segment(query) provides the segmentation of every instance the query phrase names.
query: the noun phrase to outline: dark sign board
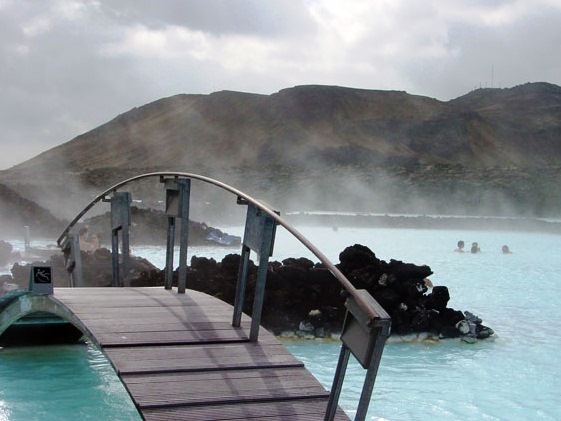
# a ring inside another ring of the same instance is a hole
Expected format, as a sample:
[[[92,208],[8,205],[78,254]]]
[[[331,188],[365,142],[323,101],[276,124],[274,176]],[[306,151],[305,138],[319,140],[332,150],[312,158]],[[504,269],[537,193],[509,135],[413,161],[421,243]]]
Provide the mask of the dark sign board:
[[[53,287],[52,270],[50,266],[32,266],[30,274],[30,291],[35,292],[41,294],[53,294]]]
[[[32,269],[33,282],[40,284],[51,284],[52,282],[52,274],[51,267],[34,266]]]
[[[132,201],[131,193],[127,192],[118,192],[110,199],[111,207],[111,218],[112,230],[117,230],[122,228],[125,226],[130,226],[131,216],[131,212],[130,205]]]

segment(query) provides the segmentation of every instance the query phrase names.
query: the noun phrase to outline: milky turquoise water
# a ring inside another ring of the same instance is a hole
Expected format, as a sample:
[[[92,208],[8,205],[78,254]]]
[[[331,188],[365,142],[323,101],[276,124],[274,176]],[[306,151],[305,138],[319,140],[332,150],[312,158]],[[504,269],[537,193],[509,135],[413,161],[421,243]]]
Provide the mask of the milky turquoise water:
[[[393,258],[418,264],[428,264],[435,273],[430,277],[434,284],[448,286],[451,297],[449,308],[472,311],[497,333],[495,340],[468,344],[455,340],[435,342],[392,339],[385,347],[367,419],[381,420],[561,420],[561,338],[558,322],[561,318],[561,236],[512,232],[401,230],[342,228],[306,228],[301,231],[335,262],[344,247],[357,243],[369,246],[382,260]],[[0,350],[0,420],[94,419],[99,420],[133,419],[137,416],[124,390],[103,356],[90,345],[7,350]],[[286,342],[287,346],[329,389],[340,348],[337,343],[314,341]],[[364,371],[351,360],[340,404],[352,416],[357,404]],[[278,231],[273,259],[280,260],[289,256],[312,256],[282,230]],[[458,239],[479,242],[482,252],[476,255],[453,253]],[[204,248],[190,251],[190,255],[206,255],[217,258],[237,250]],[[158,249],[136,250],[160,265]],[[504,256],[499,249],[507,243],[514,253]],[[240,235],[233,228],[230,233]]]
[[[375,387],[369,415],[372,419],[407,420],[561,420],[561,339],[558,322],[561,318],[561,237],[552,235],[499,232],[467,232],[455,231],[338,229],[337,238],[350,244],[354,241],[368,246],[383,260],[394,258],[419,264],[428,264],[435,273],[431,278],[434,284],[448,286],[451,297],[449,307],[471,311],[483,319],[484,324],[493,328],[497,334],[496,340],[468,344],[454,340],[437,342],[392,342],[386,345]],[[326,362],[334,360],[338,352],[328,345],[321,345],[311,354],[306,345],[294,344],[289,346],[326,385],[331,384],[333,366]],[[357,368],[341,403],[350,414],[357,405],[361,371]],[[476,254],[451,252],[459,238],[468,243],[478,241],[483,252]],[[308,234],[310,239],[326,244],[325,234],[314,228]],[[502,244],[508,244],[514,253],[505,256],[500,251]]]
[[[141,419],[123,386],[105,357],[93,346],[83,345],[61,346],[10,348],[0,350],[0,420],[36,421],[51,420],[137,420]]]

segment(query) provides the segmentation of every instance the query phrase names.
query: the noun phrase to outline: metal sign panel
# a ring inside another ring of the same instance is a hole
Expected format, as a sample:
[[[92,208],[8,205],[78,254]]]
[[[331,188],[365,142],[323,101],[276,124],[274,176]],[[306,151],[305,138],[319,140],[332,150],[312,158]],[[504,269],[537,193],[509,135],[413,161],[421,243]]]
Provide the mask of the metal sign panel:
[[[342,330],[341,339],[364,368],[370,367],[376,353],[376,347],[381,343],[377,340],[380,335],[387,336],[391,318],[366,290],[362,289],[357,291],[373,309],[380,315],[380,326],[373,325],[369,325],[369,317],[358,304],[353,297],[347,298],[345,305],[347,308],[347,312]],[[381,346],[383,347],[383,341]]]
[[[165,207],[166,205],[165,213],[169,216],[181,218],[188,212],[190,191],[190,179],[167,179],[164,180],[166,191],[166,200]]]
[[[131,213],[130,204],[132,201],[130,192],[119,192],[110,198],[111,210],[111,222],[112,230],[116,230],[121,228],[125,226],[130,226],[131,222]]]
[[[263,252],[268,253],[267,257],[272,256],[276,229],[276,222],[266,214],[260,211],[257,207],[252,204],[248,204],[248,209],[244,234],[244,244],[252,250],[261,256]]]
[[[30,283],[29,290],[36,293],[43,294],[53,294],[52,271],[51,266],[32,266],[30,273]]]
[[[178,190],[174,190],[166,189],[166,195],[165,212],[168,216],[179,217],[180,211],[180,193]]]

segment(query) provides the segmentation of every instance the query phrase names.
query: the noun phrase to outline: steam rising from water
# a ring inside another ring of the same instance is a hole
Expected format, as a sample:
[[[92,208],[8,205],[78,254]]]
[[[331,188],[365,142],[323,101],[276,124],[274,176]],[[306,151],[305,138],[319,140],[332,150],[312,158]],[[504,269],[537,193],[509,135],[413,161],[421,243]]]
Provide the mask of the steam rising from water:
[[[372,139],[366,128],[356,128],[358,138],[349,140],[338,133],[346,128],[339,115],[318,118],[317,112],[348,111],[337,96],[327,105],[318,100],[321,96],[305,96],[320,88],[311,88],[304,97],[319,102],[310,104],[289,92],[281,91],[275,98],[290,97],[285,105],[288,123],[268,109],[259,117],[238,110],[237,103],[243,103],[252,111],[261,100],[259,96],[223,92],[205,96],[203,102],[198,96],[180,95],[155,102],[123,114],[106,124],[1,175],[3,181],[23,196],[44,207],[60,218],[71,219],[99,193],[114,184],[133,175],[160,170],[199,173],[225,182],[272,205],[282,212],[317,210],[415,214],[494,215],[541,215],[554,209],[555,198],[521,204],[518,197],[499,185],[492,187],[481,180],[476,172],[447,172],[413,157],[406,163],[401,153],[411,146],[397,136],[380,134],[396,115],[410,122],[439,111],[439,106],[418,97],[407,98],[406,93],[393,93],[394,104],[379,111],[379,120],[372,121]],[[193,190],[193,219],[229,218],[223,210],[236,198],[216,192],[204,185]],[[138,206],[163,209],[164,190],[157,180],[128,186]],[[99,205],[88,216],[107,211],[109,207]],[[405,98],[406,110],[396,110],[402,103],[397,98]],[[213,107],[215,100],[222,107]],[[363,104],[361,113],[369,107]]]

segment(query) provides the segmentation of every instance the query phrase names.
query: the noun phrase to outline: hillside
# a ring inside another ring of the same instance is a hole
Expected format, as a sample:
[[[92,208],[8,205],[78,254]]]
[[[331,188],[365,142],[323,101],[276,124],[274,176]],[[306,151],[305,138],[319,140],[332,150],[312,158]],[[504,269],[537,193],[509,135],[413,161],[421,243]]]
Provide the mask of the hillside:
[[[0,181],[21,191],[23,195],[58,213],[69,214],[90,195],[128,176],[155,170],[172,170],[199,173],[227,181],[286,210],[301,208],[346,209],[391,212],[474,213],[541,215],[557,215],[561,191],[561,87],[545,83],[533,83],[506,89],[480,89],[448,102],[392,91],[374,91],[331,86],[299,86],[268,95],[224,91],[206,95],[176,95],[131,110],[96,128],[11,169],[0,172]],[[54,201],[49,189],[66,193]],[[145,189],[138,192],[146,197],[150,193]]]
[[[23,198],[16,192],[4,185],[0,183],[0,239],[5,238],[13,238],[24,239],[25,234],[24,227],[26,226],[30,227],[32,236],[38,236],[42,237],[53,236],[61,232],[65,226],[65,222],[54,216],[48,211],[29,200]]]

